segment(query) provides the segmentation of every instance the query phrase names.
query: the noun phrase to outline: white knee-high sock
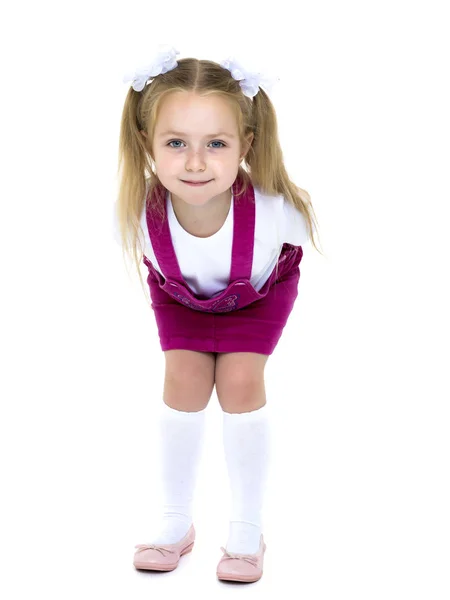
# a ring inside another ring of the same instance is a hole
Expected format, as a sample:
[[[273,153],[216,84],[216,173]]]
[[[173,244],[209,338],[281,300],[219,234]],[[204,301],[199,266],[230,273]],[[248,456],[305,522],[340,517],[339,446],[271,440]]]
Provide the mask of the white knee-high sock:
[[[199,462],[203,446],[205,426],[206,409],[198,412],[186,412],[175,410],[163,403],[161,408],[159,430],[159,440],[161,452],[161,471],[163,498],[163,513],[159,530],[150,543],[167,544],[177,543],[186,535],[192,522],[193,498],[197,475]]]
[[[270,431],[267,404],[255,411],[244,413],[223,413],[223,438],[225,455],[231,489],[231,510],[229,535],[226,547],[228,552],[243,554],[252,554],[257,552],[259,548],[262,523],[262,514],[263,499],[268,475],[270,450]]]

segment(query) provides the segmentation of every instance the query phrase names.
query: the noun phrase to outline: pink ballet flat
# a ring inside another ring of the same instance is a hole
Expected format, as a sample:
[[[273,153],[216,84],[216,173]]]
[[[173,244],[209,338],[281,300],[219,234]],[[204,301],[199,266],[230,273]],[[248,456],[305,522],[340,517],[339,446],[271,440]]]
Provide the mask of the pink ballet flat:
[[[139,544],[134,547],[139,549],[135,552],[133,565],[137,569],[164,571],[172,571],[177,567],[181,556],[190,552],[193,548],[195,537],[195,531],[193,523],[187,534],[180,542],[173,544],[166,544],[162,545],[156,544]]]
[[[255,554],[235,554],[228,552],[222,546],[221,549],[224,553],[217,567],[217,576],[219,580],[246,582],[255,582],[262,578],[263,570],[263,563],[264,553],[266,549],[266,545],[261,534],[259,551]]]

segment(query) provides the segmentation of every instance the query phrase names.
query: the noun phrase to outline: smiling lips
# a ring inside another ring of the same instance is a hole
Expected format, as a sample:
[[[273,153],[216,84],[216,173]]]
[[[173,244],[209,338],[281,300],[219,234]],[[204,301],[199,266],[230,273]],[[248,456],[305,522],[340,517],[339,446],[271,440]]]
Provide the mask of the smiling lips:
[[[181,180],[185,183],[189,185],[197,186],[204,185],[210,181],[201,181],[195,182],[196,181],[191,181]]]

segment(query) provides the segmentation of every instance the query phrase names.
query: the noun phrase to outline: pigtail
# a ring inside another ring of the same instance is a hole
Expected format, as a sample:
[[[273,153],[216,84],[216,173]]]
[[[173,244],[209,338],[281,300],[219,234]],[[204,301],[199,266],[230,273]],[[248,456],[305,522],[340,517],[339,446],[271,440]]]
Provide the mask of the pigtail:
[[[139,111],[142,97],[141,93],[130,88],[124,104],[120,126],[118,166],[119,184],[119,190],[116,205],[116,212],[119,231],[122,244],[122,252],[124,257],[127,255],[131,257],[138,268],[143,256],[143,232],[140,223],[140,216],[142,212],[148,186],[146,174],[151,168],[148,152],[145,143],[145,138],[140,134]],[[142,287],[145,289],[139,267],[138,272]]]
[[[297,186],[291,181],[285,167],[281,146],[279,141],[277,117],[273,104],[264,90],[260,87],[258,92],[253,98],[253,126],[254,138],[251,149],[247,155],[246,160],[250,168],[253,185],[258,186],[265,193],[272,195],[282,195],[302,213],[305,218],[311,242],[318,252],[322,254],[314,241],[314,229],[317,233],[317,221],[308,192]]]
[[[260,187],[263,191],[270,194],[276,192],[275,185],[278,187],[281,182],[280,170],[285,170],[281,159],[282,153],[278,138],[278,128],[276,114],[273,105],[264,90],[259,87],[259,91],[253,98],[253,128],[254,138],[250,152],[248,154],[248,163],[250,168],[253,185]]]

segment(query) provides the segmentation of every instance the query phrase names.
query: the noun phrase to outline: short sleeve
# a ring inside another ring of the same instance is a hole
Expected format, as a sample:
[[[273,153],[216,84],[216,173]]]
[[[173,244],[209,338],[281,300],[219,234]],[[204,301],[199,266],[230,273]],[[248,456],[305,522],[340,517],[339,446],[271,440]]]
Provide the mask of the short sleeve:
[[[292,204],[285,198],[283,198],[283,218],[285,227],[284,228],[284,241],[296,246],[303,246],[308,242],[309,238],[306,221],[305,218],[299,209]]]

